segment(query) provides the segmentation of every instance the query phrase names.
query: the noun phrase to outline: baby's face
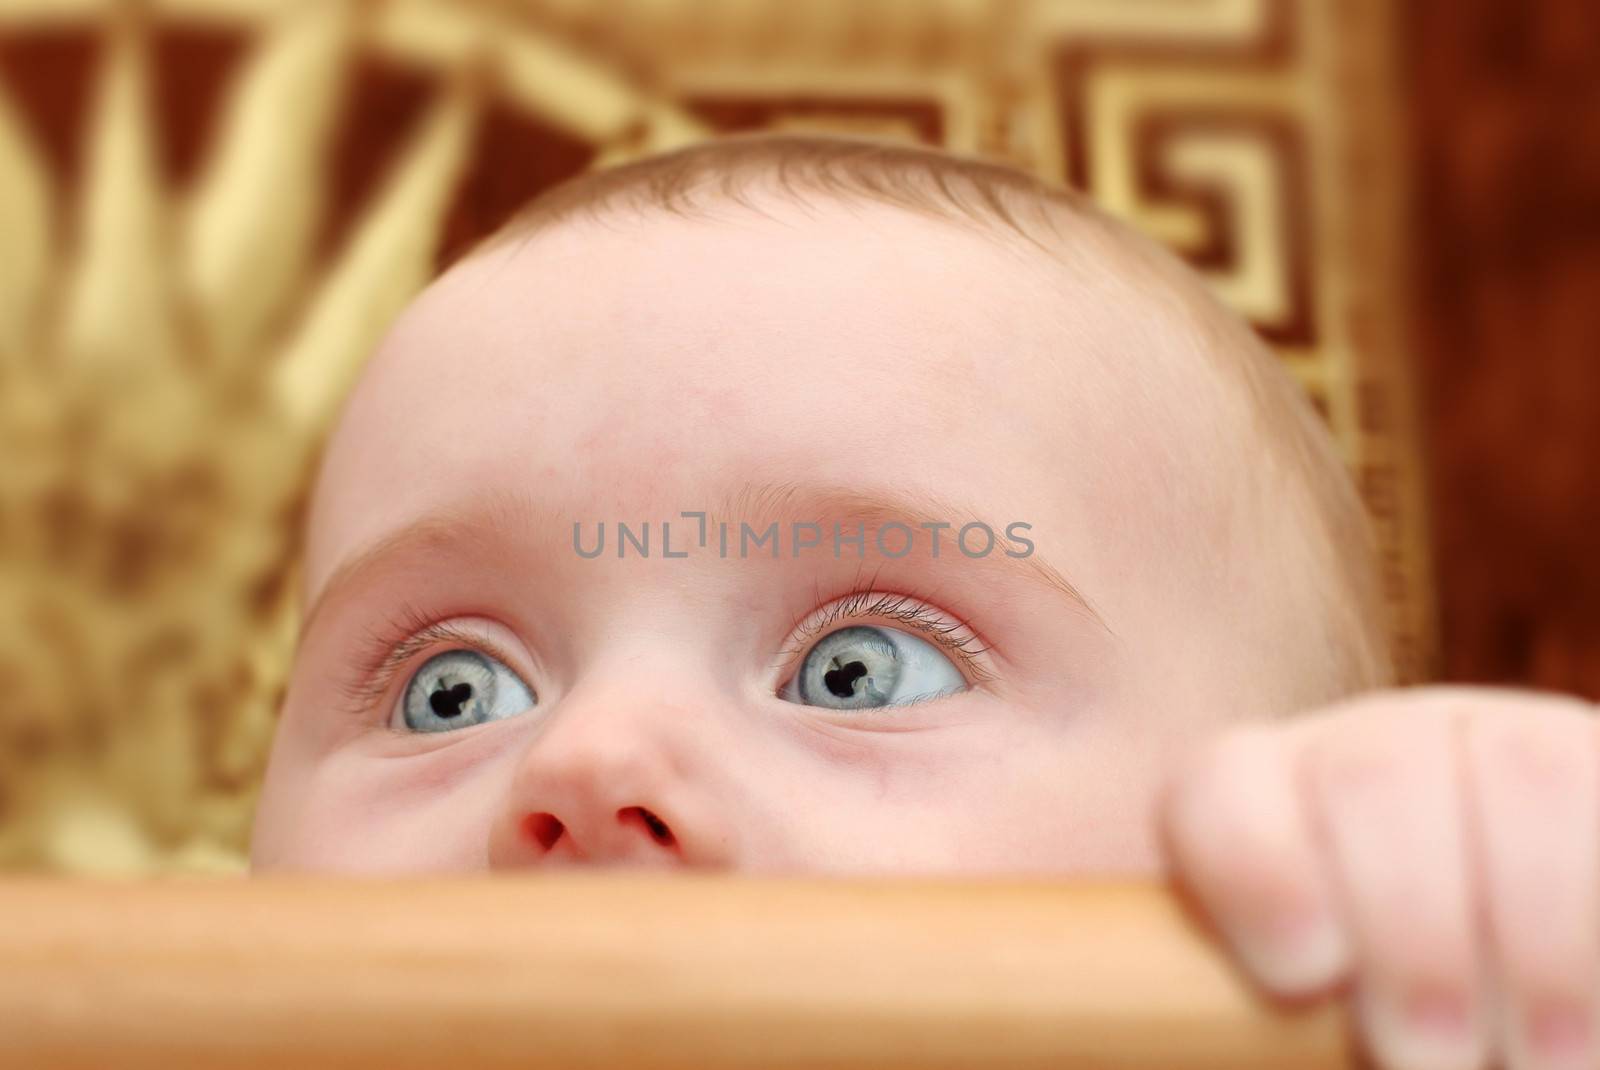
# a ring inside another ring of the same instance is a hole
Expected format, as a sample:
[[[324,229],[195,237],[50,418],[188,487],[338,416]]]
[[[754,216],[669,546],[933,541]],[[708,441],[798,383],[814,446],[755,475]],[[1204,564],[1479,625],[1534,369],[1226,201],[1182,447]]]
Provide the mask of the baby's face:
[[[256,817],[254,867],[380,872],[462,870],[571,863],[694,864],[767,872],[1142,872],[1157,865],[1150,814],[1165,761],[1222,719],[1250,716],[1269,705],[1270,673],[1250,657],[1264,619],[1238,517],[1215,504],[1228,498],[1236,404],[1205,371],[1171,312],[1111,257],[1072,268],[993,237],[881,206],[803,210],[774,202],[767,216],[730,206],[716,222],[668,217],[566,223],[458,266],[409,309],[374,358],[329,444],[306,543],[307,620]]]

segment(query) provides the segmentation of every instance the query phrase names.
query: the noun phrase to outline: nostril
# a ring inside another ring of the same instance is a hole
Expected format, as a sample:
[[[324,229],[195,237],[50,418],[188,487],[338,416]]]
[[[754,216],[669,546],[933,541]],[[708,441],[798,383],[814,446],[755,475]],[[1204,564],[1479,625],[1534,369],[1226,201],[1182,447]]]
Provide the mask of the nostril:
[[[669,828],[657,815],[642,807],[629,807],[619,813],[620,818],[627,820],[635,816],[642,821],[656,841],[664,846],[672,846],[675,842],[675,838]]]
[[[526,834],[540,844],[543,849],[550,850],[560,838],[564,830],[562,822],[549,813],[541,812],[526,816],[523,823]]]

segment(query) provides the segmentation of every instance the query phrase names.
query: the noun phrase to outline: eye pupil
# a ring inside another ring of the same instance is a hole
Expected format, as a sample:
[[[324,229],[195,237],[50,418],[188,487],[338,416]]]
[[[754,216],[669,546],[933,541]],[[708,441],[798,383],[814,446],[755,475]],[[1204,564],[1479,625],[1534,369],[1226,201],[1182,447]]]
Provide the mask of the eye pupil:
[[[464,706],[472,697],[473,689],[469,683],[461,682],[450,687],[437,689],[429,697],[430,706],[436,715],[447,718],[459,716]]]
[[[410,676],[405,690],[392,715],[390,728],[412,732],[449,732],[503,719],[531,710],[538,704],[533,692],[504,661],[489,653],[461,648],[443,651],[429,659]]]
[[[836,658],[834,663],[837,667],[824,673],[824,684],[831,693],[840,698],[851,698],[856,692],[856,684],[859,679],[867,674],[867,669],[863,661],[855,660],[840,666]]]

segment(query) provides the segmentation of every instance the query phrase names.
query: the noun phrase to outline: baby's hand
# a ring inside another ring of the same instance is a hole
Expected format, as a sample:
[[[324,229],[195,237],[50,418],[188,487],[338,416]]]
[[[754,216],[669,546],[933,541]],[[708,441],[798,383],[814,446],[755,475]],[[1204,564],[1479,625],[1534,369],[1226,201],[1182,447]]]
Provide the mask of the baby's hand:
[[[1254,979],[1281,996],[1311,996],[1351,985],[1362,1036],[1381,1066],[1398,1070],[1428,1067],[1596,1067],[1600,978],[1600,729],[1593,707],[1577,700],[1506,691],[1436,688],[1374,694],[1299,718],[1230,731],[1180,765],[1162,804],[1166,852],[1174,873]]]

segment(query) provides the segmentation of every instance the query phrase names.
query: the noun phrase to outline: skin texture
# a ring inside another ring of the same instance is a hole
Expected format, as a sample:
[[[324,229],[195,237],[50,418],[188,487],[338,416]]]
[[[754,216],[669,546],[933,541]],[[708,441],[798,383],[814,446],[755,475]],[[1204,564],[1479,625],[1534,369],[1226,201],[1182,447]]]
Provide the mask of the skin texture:
[[[1282,994],[1358,991],[1376,1052],[1396,1066],[1467,1065],[1494,1045],[1531,1052],[1529,1021],[1569,1040],[1592,1009],[1597,879],[1594,730],[1580,703],[1498,693],[1386,693],[1292,721],[1295,562],[1283,532],[1253,515],[1248,402],[1198,351],[1186,311],[1113,257],[1051,260],[998,238],[887,207],[771,205],[706,221],[665,216],[567,223],[460,264],[410,307],[373,358],[328,445],[306,536],[307,619],[260,800],[251,854],[255,871],[429,872],[600,865],[695,866],[764,873],[1170,874],[1187,886],[1251,976]],[[968,645],[967,691],[868,712],[826,710],[781,698],[812,643],[846,625],[910,628],[882,612],[805,627],[855,589],[908,597]],[[525,713],[443,732],[409,732],[393,717],[411,676],[441,650],[486,646],[538,697]],[[732,523],[866,523],[869,552],[730,555],[695,546],[692,509]],[[1031,524],[1032,558],[964,557],[952,541],[966,521]],[[652,523],[652,555],[579,557],[572,529]],[[939,558],[921,540],[902,558],[876,552],[871,533],[885,521],[951,523]],[[421,626],[443,622],[457,634],[413,653],[375,688],[361,666]],[[1527,1011],[1495,1025],[1477,980],[1503,982]],[[1494,959],[1470,950],[1491,921],[1503,947]],[[1412,1024],[1416,1011],[1448,1034],[1442,1048]],[[661,521],[688,557],[662,558]]]

